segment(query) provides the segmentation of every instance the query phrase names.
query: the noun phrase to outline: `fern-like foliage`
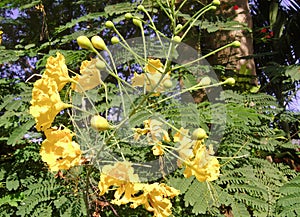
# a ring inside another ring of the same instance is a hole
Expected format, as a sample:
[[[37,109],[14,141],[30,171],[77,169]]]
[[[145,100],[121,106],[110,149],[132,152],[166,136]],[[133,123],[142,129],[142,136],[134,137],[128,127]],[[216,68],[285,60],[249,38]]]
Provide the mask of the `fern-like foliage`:
[[[276,211],[276,200],[280,198],[280,187],[285,183],[287,183],[289,177],[285,174],[285,170],[288,169],[287,166],[279,165],[271,163],[266,160],[257,158],[249,158],[248,161],[249,165],[244,165],[244,166],[231,171],[227,170],[223,170],[223,174],[220,178],[219,183],[222,187],[223,185],[224,190],[230,194],[234,195],[235,203],[244,203],[247,207],[249,212],[247,216],[273,216]],[[290,173],[294,175],[296,173]]]
[[[200,215],[218,216],[224,206],[235,216],[273,216],[278,214],[277,205],[276,201],[282,196],[280,189],[290,178],[295,176],[295,171],[291,170],[289,166],[282,164],[271,163],[266,158],[268,155],[276,157],[281,149],[293,151],[295,146],[283,139],[285,134],[281,131],[277,129],[273,129],[272,125],[276,125],[274,117],[281,111],[274,98],[265,94],[240,94],[230,91],[225,91],[222,95],[223,103],[199,105],[198,108],[201,114],[205,114],[203,119],[198,119],[198,124],[202,122],[205,126],[209,126],[212,117],[211,111],[226,110],[225,132],[217,151],[218,156],[220,156],[221,170],[222,170],[220,178],[215,183],[200,183],[196,180],[175,176],[171,177],[169,183],[174,187],[180,190],[183,198],[179,200],[186,208],[184,212],[188,210],[190,215],[202,216]],[[181,215],[184,211],[180,210],[176,212]],[[185,111],[192,110],[194,108],[186,108]],[[187,116],[194,113],[192,112],[187,112]],[[190,120],[192,124],[194,120]]]
[[[300,215],[300,176],[298,175],[280,188],[280,193],[283,195],[278,199],[277,203],[279,212],[279,216],[295,217]]]
[[[231,91],[225,91],[222,98],[226,103],[227,120],[224,138],[222,144],[218,150],[219,155],[225,155],[237,153],[240,155],[251,155],[255,151],[265,155],[268,153],[273,152],[284,143],[277,138],[284,138],[284,133],[280,130],[276,130],[272,129],[272,125],[276,124],[275,121],[275,117],[281,110],[276,102],[275,98],[265,94],[241,94]],[[232,161],[233,164],[236,161]]]
[[[49,202],[56,197],[54,196],[58,191],[60,189],[60,185],[56,184],[56,182],[54,178],[48,180],[43,180],[29,186],[29,187],[30,188],[23,192],[24,196],[24,200],[22,200],[21,204],[22,205],[18,207],[18,210],[16,214],[22,216],[27,216],[29,215],[36,216],[39,214],[35,211],[38,210],[44,212],[45,212],[51,215],[52,213],[51,207],[49,206]],[[43,208],[47,208],[48,209],[43,209]]]

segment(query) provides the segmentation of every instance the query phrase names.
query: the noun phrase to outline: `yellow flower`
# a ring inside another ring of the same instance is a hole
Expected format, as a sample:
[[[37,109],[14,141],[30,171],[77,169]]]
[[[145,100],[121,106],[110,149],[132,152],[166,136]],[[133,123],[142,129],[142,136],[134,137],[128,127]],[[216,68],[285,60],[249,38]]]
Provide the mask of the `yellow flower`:
[[[134,136],[133,136],[135,141],[139,140],[141,135],[146,135],[149,131],[149,129],[145,128],[144,129],[138,128],[132,128],[132,129],[134,132]]]
[[[177,148],[178,152],[180,158],[184,160],[188,159],[194,156],[193,154],[192,147],[194,145],[194,141],[189,138],[188,137],[189,130],[181,127],[179,132],[176,132],[173,137],[174,141],[175,142],[179,142],[179,147]],[[182,160],[178,159],[177,164],[180,168],[182,165]]]
[[[119,205],[123,204],[132,203],[130,206],[131,208],[135,208],[140,205],[144,205],[147,210],[151,212],[154,212],[154,216],[161,217],[166,217],[172,214],[171,209],[172,205],[169,198],[173,198],[179,194],[179,191],[162,183],[145,184],[139,183],[139,178],[137,174],[134,174],[134,170],[130,162],[117,162],[114,166],[108,165],[104,166],[101,173],[100,181],[98,185],[100,192],[100,196],[104,194],[108,191],[110,187],[114,186],[113,190],[116,190],[114,194],[115,199],[111,201],[114,204]]]
[[[193,175],[195,176],[198,181],[202,182],[207,181],[211,181],[215,180],[219,177],[220,173],[219,168],[220,170],[220,165],[216,157],[212,156],[213,152],[212,147],[208,150],[206,148],[200,141],[197,141],[193,149],[194,157],[191,158],[187,160],[186,168],[184,172],[184,177],[188,178]]]
[[[130,162],[117,162],[114,166],[108,165],[107,165],[103,167],[101,172],[100,181],[98,185],[100,192],[100,196],[104,194],[108,191],[111,186],[115,186],[117,188],[114,194],[115,198],[112,202],[117,205],[124,204],[128,203],[133,195],[139,191],[136,187],[134,183],[139,182],[139,178],[137,174],[134,174],[134,170],[132,167]]]
[[[77,92],[81,92],[80,93],[94,88],[101,84],[101,77],[99,69],[96,66],[98,59],[95,58],[90,61],[85,60],[85,61],[82,62],[80,69],[80,74],[82,75],[78,75],[73,79],[79,83],[75,84],[74,84],[70,87]]]
[[[152,150],[154,155],[158,156],[159,155],[160,156],[164,154],[164,150],[163,149],[160,145],[162,144],[162,141],[169,142],[171,141],[167,131],[163,129],[163,123],[157,120],[154,119],[144,120],[144,127],[143,129],[139,128],[132,128],[135,132],[134,136],[134,140],[138,140],[139,139],[141,135],[147,135],[147,140],[149,144],[153,144]]]
[[[80,165],[81,153],[80,146],[75,142],[71,140],[74,135],[70,130],[66,128],[62,130],[54,129],[56,128],[52,128],[45,131],[46,138],[43,142],[41,146],[40,152],[43,161],[47,163],[51,171],[57,171],[63,169],[68,169],[76,165]]]
[[[145,121],[144,122],[145,128],[149,129],[149,135],[151,139],[154,143],[158,143],[162,140],[166,142],[170,142],[170,139],[167,131],[162,128],[163,124],[163,123],[155,119],[150,119]]]
[[[169,198],[172,198],[176,196],[180,193],[177,189],[170,187],[163,183],[159,184],[160,183],[154,183],[152,184],[140,184],[144,186],[142,187],[143,192],[141,195],[134,197],[131,200],[132,204],[130,206],[131,208],[135,208],[140,205],[144,205],[146,210],[152,212],[153,212],[155,217],[167,217],[171,215],[172,213],[171,209],[172,205],[172,204]]]
[[[71,105],[65,103],[61,101],[60,96],[58,90],[57,83],[51,78],[43,78],[35,82],[34,87],[32,93],[32,97],[30,109],[30,113],[35,119],[37,124],[36,127],[37,131],[44,130],[50,128],[52,123],[54,120],[56,115],[62,110],[71,106]]]
[[[164,155],[164,150],[163,149],[160,145],[156,145],[152,147],[153,156],[154,155],[156,156],[160,156]]]
[[[163,74],[159,71],[163,71],[162,64],[159,59],[155,60],[150,59],[152,60],[148,60],[148,64],[146,64],[145,71],[147,73],[140,74],[134,73],[134,77],[132,79],[132,83],[133,87],[146,87],[146,91],[148,92],[152,92],[159,93],[165,90],[167,88],[163,85],[166,80],[170,80],[170,76],[169,73]]]
[[[43,75],[43,77],[47,76],[48,77],[53,78],[55,82],[56,82],[58,87],[58,91],[60,91],[65,85],[67,83],[70,81],[70,78],[68,74],[68,69],[65,63],[65,59],[63,55],[60,53],[58,52],[56,53],[57,57],[50,56],[47,60],[46,67],[46,69]]]
[[[148,59],[148,62],[145,67],[145,71],[150,73],[153,74],[163,70],[163,65],[159,59]]]

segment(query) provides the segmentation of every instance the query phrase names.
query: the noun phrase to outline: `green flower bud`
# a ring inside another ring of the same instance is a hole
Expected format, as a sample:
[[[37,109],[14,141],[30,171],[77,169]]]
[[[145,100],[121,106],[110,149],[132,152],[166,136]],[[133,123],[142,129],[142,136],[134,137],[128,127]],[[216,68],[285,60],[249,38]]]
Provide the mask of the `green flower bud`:
[[[101,70],[106,68],[106,65],[104,61],[103,63],[103,61],[98,59],[95,65],[97,69]]]
[[[119,38],[115,36],[114,35],[111,39],[112,44],[116,44],[120,42]]]
[[[178,43],[180,43],[182,39],[178,36],[174,36],[173,38],[173,42],[174,41]]]
[[[114,25],[112,21],[106,21],[105,26],[108,28],[114,28]]]
[[[233,86],[235,83],[235,79],[231,77],[229,78],[227,78],[224,82],[224,84],[227,84]]]
[[[94,47],[101,50],[107,50],[106,44],[105,43],[103,39],[99,36],[93,36],[91,40]]]
[[[212,4],[218,6],[220,5],[220,1],[218,0],[213,0]]]
[[[142,23],[140,19],[136,17],[133,17],[133,21],[134,25],[135,25],[141,28],[142,27]]]
[[[80,36],[77,38],[77,42],[80,47],[86,49],[91,50],[95,49],[94,48],[91,42],[88,38],[89,37],[84,36]]]
[[[212,10],[216,10],[218,8],[215,6],[211,6],[210,9]]]
[[[242,45],[241,44],[239,41],[235,41],[231,43],[232,46],[236,48],[238,48]]]
[[[132,19],[133,15],[130,13],[126,13],[125,15],[125,19]]]
[[[91,123],[91,127],[98,131],[104,131],[110,129],[111,129],[111,127],[108,122],[105,118],[99,115],[96,115],[92,117],[90,123]]]
[[[207,138],[208,138],[208,137],[204,129],[200,128],[198,128],[194,130],[192,134],[192,139],[195,140],[201,140]]]
[[[172,81],[170,79],[166,79],[163,83],[163,86],[168,89],[172,87],[173,85]]]
[[[136,8],[139,10],[143,11],[145,9],[143,5],[140,5]]]

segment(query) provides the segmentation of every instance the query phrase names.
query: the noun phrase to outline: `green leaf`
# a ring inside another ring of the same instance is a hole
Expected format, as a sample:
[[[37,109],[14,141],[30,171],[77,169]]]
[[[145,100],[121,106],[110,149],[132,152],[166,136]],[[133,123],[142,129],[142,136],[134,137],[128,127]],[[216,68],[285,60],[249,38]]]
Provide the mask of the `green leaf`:
[[[194,75],[190,74],[187,74],[186,76],[185,74],[184,81],[185,88],[189,88],[197,84],[197,81]]]
[[[9,175],[6,180],[6,187],[9,191],[18,189],[19,185],[19,181],[17,175],[17,173],[12,173],[14,174]]]
[[[19,143],[19,141],[21,141],[23,137],[26,133],[35,123],[36,122],[32,119],[30,120],[24,124],[15,129],[12,133],[8,139],[7,144],[9,145],[13,145],[13,146]]]
[[[24,51],[12,50],[1,50],[0,55],[0,64],[9,62],[13,62],[19,59],[19,57],[24,55],[25,53]]]
[[[134,127],[139,126],[144,123],[142,122],[146,120],[147,120],[152,116],[154,115],[145,110],[141,110],[139,111],[138,111],[130,117],[129,122],[130,127],[134,128]]]
[[[73,19],[69,22],[56,28],[54,34],[55,35],[73,27],[76,25],[78,25],[78,23],[87,21],[97,19],[100,17],[106,17],[106,14],[103,12],[97,12],[93,13],[89,13],[86,15],[80,17],[76,19]],[[63,36],[65,37],[69,36],[67,35]],[[73,33],[76,34],[77,31]]]
[[[35,47],[35,44],[29,44],[25,46],[24,49],[27,50],[31,48]]]
[[[1,110],[5,107],[10,103],[11,103],[11,102],[14,98],[16,96],[11,95],[7,95],[2,98],[3,101],[1,105],[0,106],[0,110]]]
[[[104,10],[105,10],[106,13],[111,16],[111,15],[116,14],[120,14],[128,12],[133,12],[135,9],[134,5],[132,3],[126,2],[121,2],[123,3],[113,4],[115,5],[110,5],[106,6]]]
[[[244,217],[251,216],[246,207],[245,204],[237,202],[236,202],[231,205],[233,216],[242,216]]]
[[[180,194],[184,194],[188,189],[194,179],[194,177],[187,178],[181,177],[182,178],[178,177],[170,177],[169,181],[168,179],[168,184],[172,187],[173,187],[179,190],[180,192]]]
[[[5,196],[1,198],[0,199],[0,206],[5,204],[9,204],[11,206],[16,207],[18,206],[18,202],[22,200],[24,197],[23,193],[21,192],[22,193],[10,194]]]
[[[211,193],[209,188],[208,190],[208,187],[209,183],[204,182],[200,182],[197,180],[195,178],[192,184],[187,191],[184,196],[185,204],[187,206],[191,206],[193,207],[192,212],[195,214],[205,214],[209,207],[209,204],[213,203],[212,202]]]
[[[107,5],[104,10],[110,16],[115,15],[124,14],[128,12],[135,12],[136,10],[137,5],[136,3],[122,2],[120,3],[119,3],[111,5]],[[145,0],[144,2],[143,0],[143,5],[145,9],[145,10],[150,11],[156,13],[157,11],[154,7],[156,3],[154,2],[156,1],[149,0]]]
[[[28,4],[23,5],[18,8],[21,10],[22,10],[33,7],[42,3],[41,2],[40,0],[36,0],[38,1],[34,1]]]
[[[277,16],[279,7],[279,3],[277,2],[271,1],[270,5],[269,14],[270,26],[272,30],[273,28],[273,27],[277,19]]]
[[[289,75],[294,83],[294,81],[299,81],[300,79],[300,66],[289,66],[287,67],[286,68],[285,73],[288,77]]]

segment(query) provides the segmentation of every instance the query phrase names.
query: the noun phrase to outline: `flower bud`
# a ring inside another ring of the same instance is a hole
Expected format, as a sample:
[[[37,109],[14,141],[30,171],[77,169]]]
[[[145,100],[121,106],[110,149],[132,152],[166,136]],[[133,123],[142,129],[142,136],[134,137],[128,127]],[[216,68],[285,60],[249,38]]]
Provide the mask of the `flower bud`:
[[[220,5],[220,1],[218,0],[213,0],[212,4],[218,6]]]
[[[182,24],[178,24],[175,29],[175,31],[178,31],[183,27]]]
[[[166,79],[163,83],[163,86],[168,89],[172,87],[173,84],[171,80],[170,79]]]
[[[125,15],[125,19],[132,19],[133,15],[130,13],[126,13]]]
[[[137,8],[138,10],[143,11],[145,9],[143,5],[139,5]]]
[[[194,130],[192,134],[192,139],[195,140],[201,140],[207,138],[208,138],[208,137],[204,129],[200,128],[198,128]]]
[[[77,38],[77,42],[78,44],[81,48],[93,50],[94,48],[91,42],[88,38],[89,37],[84,36],[80,36]]]
[[[229,78],[227,78],[224,82],[224,84],[227,84],[233,86],[235,83],[235,79],[231,77]]]
[[[173,37],[173,41],[174,41],[178,43],[180,43],[182,39],[181,40],[180,36],[175,36]]]
[[[241,45],[242,44],[238,41],[235,41],[231,43],[232,46],[236,48],[240,47]]]
[[[112,21],[106,21],[105,26],[108,28],[114,28],[114,25]]]
[[[103,61],[98,59],[95,65],[98,70],[101,70],[106,68],[106,65],[104,61],[103,63]]]
[[[111,127],[108,122],[105,118],[99,115],[96,115],[92,117],[90,122],[92,127],[93,128],[98,131],[104,131],[110,129],[111,129]]]
[[[103,39],[99,36],[93,36],[91,40],[94,47],[101,50],[107,50],[106,44],[105,43]]]
[[[137,17],[133,17],[133,21],[134,25],[138,26],[138,27],[142,28],[142,24],[141,20]]]
[[[119,38],[115,36],[114,35],[111,39],[112,44],[116,44],[120,42]]]

